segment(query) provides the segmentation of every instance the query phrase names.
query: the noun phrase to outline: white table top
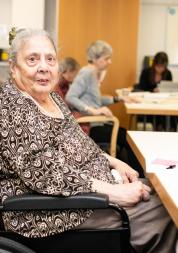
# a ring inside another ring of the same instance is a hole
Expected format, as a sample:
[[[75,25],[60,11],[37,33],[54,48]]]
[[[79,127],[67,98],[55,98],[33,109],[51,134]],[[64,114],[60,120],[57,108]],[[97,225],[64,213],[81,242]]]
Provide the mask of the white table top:
[[[135,143],[140,152],[147,162],[151,161],[150,159],[162,158],[173,159],[177,159],[178,161],[178,132],[161,132],[141,131],[128,131],[128,136],[130,136]]]
[[[178,132],[157,132],[135,131],[128,131],[127,139],[135,154],[141,163],[144,169],[146,170],[148,177],[152,183],[160,197],[163,203],[167,209],[178,228]],[[166,169],[168,165],[173,163],[177,163],[176,167],[173,169]]]
[[[154,115],[178,115],[178,94],[176,93],[158,93],[140,92],[142,93],[137,92],[130,93],[130,96],[138,98],[140,101],[140,103],[125,103],[126,112],[129,114],[144,114],[149,115],[147,114]]]

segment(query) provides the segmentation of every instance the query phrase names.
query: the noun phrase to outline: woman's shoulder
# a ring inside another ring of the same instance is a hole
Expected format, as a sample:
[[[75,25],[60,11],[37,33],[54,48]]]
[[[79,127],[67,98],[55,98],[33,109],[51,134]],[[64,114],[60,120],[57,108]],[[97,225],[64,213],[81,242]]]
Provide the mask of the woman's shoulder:
[[[23,124],[28,124],[27,120],[29,115],[32,111],[32,106],[28,102],[27,100],[15,86],[9,82],[5,82],[2,86],[1,88],[0,95],[0,101],[2,113],[2,121],[4,125],[7,129],[10,128],[14,128],[14,130],[16,126],[20,126]]]
[[[54,91],[50,93],[52,94],[51,95],[52,97],[55,101],[62,112],[65,116],[67,115],[68,117],[71,113],[71,110],[70,112],[69,108],[66,103],[59,95],[59,94]]]
[[[33,101],[27,96],[20,91],[14,84],[12,81],[7,81],[2,85],[0,93],[0,102],[2,110],[4,110],[5,115],[14,118],[16,114],[17,115],[23,120],[25,118],[27,118],[30,113],[35,110],[35,106]]]
[[[85,66],[81,68],[71,85],[69,91],[76,89],[78,90],[80,86],[81,87],[87,87],[93,83],[96,78],[94,72],[93,68],[92,68],[89,66]]]
[[[13,84],[12,86],[12,81],[11,80],[8,80],[4,81],[4,82],[0,87],[0,93],[3,94],[1,93],[6,94],[13,94],[17,93],[17,90],[15,90]]]
[[[172,73],[168,68],[167,68],[164,75],[164,79],[172,81],[173,78]]]
[[[143,69],[142,72],[144,74],[150,74],[152,70],[152,68],[151,67],[147,67]]]
[[[89,77],[94,75],[94,69],[90,66],[85,66],[81,68],[78,74],[78,76],[82,76]]]
[[[166,70],[167,72],[168,73],[172,75],[172,74],[171,70],[167,68]]]
[[[21,95],[20,97],[20,93],[18,89],[13,85],[11,81],[8,80],[6,81],[1,85],[0,90],[0,95],[1,105],[3,106],[7,106],[14,105],[14,106],[19,103],[17,102],[21,100],[19,99],[22,99]]]
[[[50,93],[51,95],[60,106],[66,106],[66,104],[63,99],[59,94],[58,92],[54,91],[53,91]]]

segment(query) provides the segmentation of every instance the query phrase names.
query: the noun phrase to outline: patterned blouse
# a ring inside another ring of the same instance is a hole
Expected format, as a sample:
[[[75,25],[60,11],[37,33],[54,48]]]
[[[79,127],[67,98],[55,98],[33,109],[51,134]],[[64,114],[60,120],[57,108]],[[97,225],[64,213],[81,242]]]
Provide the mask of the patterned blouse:
[[[1,111],[0,122],[1,143],[0,152],[0,195],[2,202],[9,196],[36,192],[44,194],[66,196],[75,195],[82,192],[92,192],[92,187],[91,177],[112,183],[114,182],[110,172],[109,163],[98,146],[83,132],[60,97],[54,93],[51,94],[53,101],[58,105],[64,116],[64,119],[51,117],[43,114],[37,104],[29,97],[20,92],[9,80],[0,87],[0,113]],[[84,222],[92,214],[92,210],[65,210],[63,211],[8,212],[3,214],[3,219],[6,230],[11,230],[28,237],[42,237],[52,235],[75,227]]]

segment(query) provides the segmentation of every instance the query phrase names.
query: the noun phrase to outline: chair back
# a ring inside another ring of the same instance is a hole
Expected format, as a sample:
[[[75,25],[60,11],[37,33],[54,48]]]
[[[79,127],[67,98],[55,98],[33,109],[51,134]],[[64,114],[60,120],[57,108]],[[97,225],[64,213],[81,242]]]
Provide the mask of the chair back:
[[[101,122],[103,123],[112,122],[113,126],[111,136],[111,138],[109,152],[111,156],[116,157],[117,145],[117,139],[119,128],[119,120],[115,116],[109,117],[100,115],[98,116],[84,116],[77,119],[77,122],[80,123],[92,123]]]

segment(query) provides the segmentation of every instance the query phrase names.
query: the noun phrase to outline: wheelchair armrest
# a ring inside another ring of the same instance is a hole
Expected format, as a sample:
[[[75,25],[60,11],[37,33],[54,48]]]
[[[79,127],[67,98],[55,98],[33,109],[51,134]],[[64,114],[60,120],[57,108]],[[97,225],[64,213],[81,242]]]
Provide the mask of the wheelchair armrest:
[[[90,193],[88,194],[82,194],[68,197],[54,196],[35,194],[27,194],[19,195],[7,198],[3,203],[2,206],[1,210],[4,211],[19,211],[40,210],[53,210],[74,209],[78,209],[82,208],[83,209],[87,208],[92,209],[104,208],[108,208],[109,204],[109,201],[108,196],[103,194]]]
[[[104,194],[92,193],[83,193],[74,196],[66,197],[56,196],[52,196],[41,194],[24,194],[11,197],[7,198],[0,206],[0,212],[15,211],[23,211],[48,210],[48,211],[72,209],[103,209],[110,208],[115,210],[120,215],[122,222],[123,227],[129,227],[129,220],[126,212],[123,208],[118,205],[110,203],[108,196]]]
[[[77,195],[68,197],[55,196],[51,196],[42,194],[24,194],[11,197],[7,198],[0,206],[0,212],[11,211],[24,211],[47,210],[56,210],[77,209],[104,209],[109,208],[113,209],[120,214],[122,222],[123,227],[129,227],[129,220],[126,211],[121,207],[115,204],[109,203],[109,199],[107,195],[95,193],[85,193]]]

